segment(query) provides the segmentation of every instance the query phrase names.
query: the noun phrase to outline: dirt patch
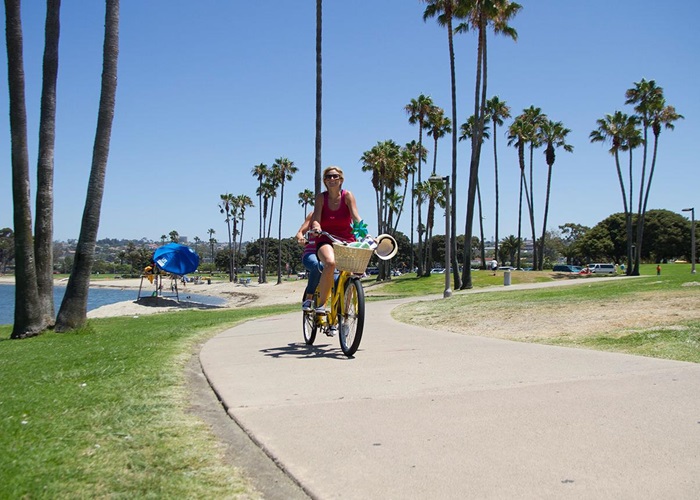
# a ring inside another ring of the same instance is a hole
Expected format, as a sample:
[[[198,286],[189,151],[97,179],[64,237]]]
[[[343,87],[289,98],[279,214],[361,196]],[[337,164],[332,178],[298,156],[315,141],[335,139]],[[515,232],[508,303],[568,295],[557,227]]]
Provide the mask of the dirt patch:
[[[585,303],[572,307],[552,308],[551,304],[539,305],[533,302],[508,304],[507,310],[499,310],[495,313],[493,309],[460,301],[459,307],[436,311],[434,305],[429,302],[422,302],[401,307],[393,312],[397,320],[464,334],[514,340],[530,341],[559,338],[579,338],[602,335],[620,335],[674,326],[687,321],[700,320],[700,294],[689,295],[682,292],[661,292],[654,295],[653,300],[642,300],[637,296],[622,298],[604,303],[591,301],[591,308],[586,307]]]

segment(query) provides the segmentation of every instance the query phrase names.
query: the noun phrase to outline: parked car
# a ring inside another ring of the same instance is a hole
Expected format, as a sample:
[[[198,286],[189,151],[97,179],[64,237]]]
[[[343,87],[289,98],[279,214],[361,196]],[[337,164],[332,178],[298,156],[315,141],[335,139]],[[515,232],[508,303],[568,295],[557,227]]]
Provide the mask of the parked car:
[[[579,273],[582,269],[580,266],[566,265],[563,264],[553,265],[553,272]]]
[[[589,264],[589,268],[592,273],[605,274],[616,274],[616,269],[614,264],[595,263],[593,264]]]

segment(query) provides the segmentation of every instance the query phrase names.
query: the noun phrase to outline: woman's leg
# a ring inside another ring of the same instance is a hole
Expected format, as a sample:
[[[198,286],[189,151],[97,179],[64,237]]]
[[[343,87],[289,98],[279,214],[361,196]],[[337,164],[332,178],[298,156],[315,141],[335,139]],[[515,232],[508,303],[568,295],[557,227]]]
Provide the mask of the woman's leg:
[[[328,298],[332,287],[336,265],[333,247],[331,244],[321,246],[318,250],[318,257],[323,267],[320,279],[319,288],[320,295],[319,300],[319,306],[324,305]]]
[[[305,297],[307,300],[311,300],[320,280],[321,272],[320,264],[318,258],[314,253],[303,255],[302,263],[308,272],[307,279],[307,285],[305,291]]]

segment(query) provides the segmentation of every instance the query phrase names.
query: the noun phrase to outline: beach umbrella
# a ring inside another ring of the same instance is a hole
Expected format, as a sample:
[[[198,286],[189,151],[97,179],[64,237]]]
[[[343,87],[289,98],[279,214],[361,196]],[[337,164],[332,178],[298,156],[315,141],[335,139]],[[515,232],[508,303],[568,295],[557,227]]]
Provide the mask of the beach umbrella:
[[[199,262],[199,257],[195,251],[189,247],[184,245],[173,243],[169,243],[157,249],[154,253],[153,259],[157,266],[167,272],[178,275],[184,275],[193,272],[198,268]]]

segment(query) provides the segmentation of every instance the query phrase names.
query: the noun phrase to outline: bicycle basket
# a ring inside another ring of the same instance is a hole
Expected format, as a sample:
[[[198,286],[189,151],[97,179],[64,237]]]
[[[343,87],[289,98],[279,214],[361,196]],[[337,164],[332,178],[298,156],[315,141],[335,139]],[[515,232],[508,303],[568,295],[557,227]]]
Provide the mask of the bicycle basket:
[[[351,247],[337,243],[333,244],[335,254],[336,266],[337,270],[360,274],[365,272],[373,250],[368,248]]]

